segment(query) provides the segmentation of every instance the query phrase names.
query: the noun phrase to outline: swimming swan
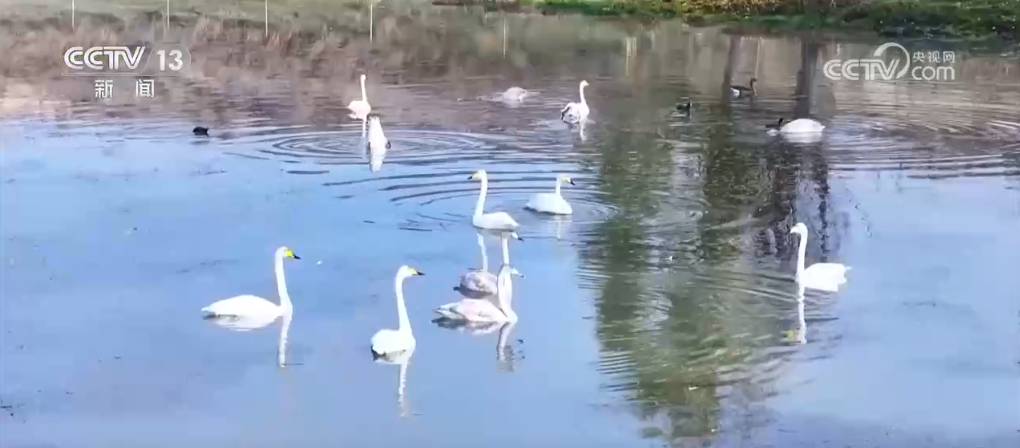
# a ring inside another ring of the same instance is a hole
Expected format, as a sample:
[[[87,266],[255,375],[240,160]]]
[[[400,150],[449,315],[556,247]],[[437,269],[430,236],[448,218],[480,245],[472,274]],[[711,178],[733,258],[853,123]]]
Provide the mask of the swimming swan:
[[[403,296],[403,284],[405,279],[412,276],[424,275],[424,273],[406,265],[399,268],[395,277],[395,289],[399,323],[397,330],[385,329],[378,331],[371,339],[371,349],[375,357],[391,356],[397,353],[414,349],[416,342],[412,333]]]
[[[481,179],[481,188],[472,220],[473,226],[484,229],[512,231],[517,229],[519,225],[510,215],[504,212],[499,212],[483,214],[483,209],[488,187],[488,182],[486,170],[480,170],[471,175],[468,180]]]
[[[590,110],[586,102],[584,94],[584,88],[589,85],[586,80],[582,80],[579,85],[580,103],[570,102],[561,110],[561,120],[562,120],[568,123],[578,123],[584,121],[589,114]]]
[[[280,304],[275,304],[266,299],[252,295],[243,295],[221,300],[201,309],[209,318],[233,317],[239,320],[248,322],[257,321],[266,321],[270,322],[280,315],[292,312],[293,308],[286,286],[283,264],[284,258],[300,259],[293,251],[286,247],[279,247],[275,253],[275,271]]]
[[[522,101],[527,96],[529,92],[521,87],[510,87],[510,88],[502,94],[502,100],[508,102],[518,102]]]
[[[360,77],[361,90],[362,96],[361,100],[355,100],[350,102],[348,106],[349,110],[351,110],[351,117],[354,118],[366,117],[371,111],[371,107],[367,99],[367,96],[365,84],[367,76],[363,73]]]
[[[497,277],[488,271],[488,260],[484,243],[483,235],[478,232],[477,237],[478,244],[482,255],[482,265],[481,269],[468,272],[461,276],[460,283],[455,289],[465,295],[470,297],[476,295],[487,296],[496,294],[497,290]],[[509,235],[520,242],[524,240],[514,232]],[[515,268],[510,273],[523,277]]]
[[[457,321],[486,322],[517,322],[517,314],[511,309],[512,293],[512,283],[511,278],[513,268],[509,265],[508,242],[509,235],[505,234],[502,236],[503,256],[504,262],[497,278],[497,292],[496,297],[498,305],[487,299],[464,299],[460,301],[446,304],[439,307],[434,310],[441,318]]]
[[[538,193],[534,195],[530,201],[526,204],[525,208],[538,212],[563,215],[568,215],[572,214],[572,206],[561,196],[561,183],[566,182],[575,185],[568,175],[561,174],[556,178],[555,191],[552,193]]]
[[[816,120],[805,118],[800,118],[789,122],[779,128],[777,133],[784,134],[821,133],[824,129],[826,127]]]
[[[384,133],[378,116],[373,116],[369,118],[368,141],[368,145],[370,164],[370,168],[372,172],[377,172],[380,170],[388,149],[391,149],[391,144]]]
[[[758,79],[752,78],[749,83],[749,87],[734,85],[730,87],[731,92],[734,97],[746,96],[751,95],[755,95],[756,93],[755,85]]]
[[[808,233],[807,227],[802,223],[798,223],[791,229],[790,234],[799,234],[801,238],[799,245],[796,278],[798,284],[806,288],[815,289],[831,292],[836,292],[839,286],[847,281],[845,274],[850,268],[838,263],[816,263],[805,269],[805,256]]]

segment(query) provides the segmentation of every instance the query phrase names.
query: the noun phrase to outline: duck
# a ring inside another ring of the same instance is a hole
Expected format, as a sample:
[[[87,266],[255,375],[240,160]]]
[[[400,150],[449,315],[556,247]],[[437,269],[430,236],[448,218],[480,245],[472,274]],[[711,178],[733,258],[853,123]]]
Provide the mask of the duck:
[[[193,128],[193,134],[197,136],[208,136],[208,132],[209,130],[207,127],[197,126]]]
[[[676,105],[676,109],[679,114],[684,115],[689,115],[692,110],[692,104],[689,100],[687,103],[681,103]]]
[[[584,88],[589,85],[586,80],[582,80],[579,85],[580,102],[569,102],[561,111],[561,120],[570,124],[580,123],[586,120],[590,110],[584,95]]]
[[[748,86],[732,85],[730,88],[732,93],[734,97],[746,96],[751,95],[755,95],[756,93],[755,85],[757,81],[756,77],[751,79]]]
[[[570,177],[564,174],[560,174],[556,179],[555,188],[554,192],[550,193],[538,193],[533,196],[525,206],[525,208],[536,212],[560,215],[568,215],[572,214],[572,206],[561,196],[561,183],[575,184]]]

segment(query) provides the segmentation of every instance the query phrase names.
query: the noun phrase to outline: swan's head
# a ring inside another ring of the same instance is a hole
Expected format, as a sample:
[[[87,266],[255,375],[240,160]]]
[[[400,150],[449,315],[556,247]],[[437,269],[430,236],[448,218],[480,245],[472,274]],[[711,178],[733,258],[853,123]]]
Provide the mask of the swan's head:
[[[562,182],[568,183],[572,185],[576,185],[568,175],[562,174],[560,174],[558,179],[561,183]]]
[[[510,273],[512,275],[513,275],[517,276],[521,278],[525,278],[525,276],[519,272],[516,268],[511,268]]]
[[[588,86],[589,84],[586,80],[582,80],[580,83],[580,87],[583,88]]]
[[[520,241],[524,241],[522,237],[521,237],[515,232],[510,232],[506,235],[516,240]]]
[[[754,84],[758,81],[757,78],[751,78],[750,83],[750,85],[753,89]]]
[[[791,229],[790,233],[793,234],[795,233],[805,237],[807,234],[807,228],[805,224],[801,223],[796,223]]]
[[[301,258],[295,254],[292,250],[285,246],[277,249],[276,254],[277,258],[289,258],[297,260]]]
[[[404,265],[399,268],[397,274],[397,278],[402,280],[403,279],[414,276],[421,276],[426,274],[410,266]]]
[[[468,179],[470,180],[481,179],[485,179],[487,178],[487,174],[485,170],[479,170],[472,174]]]
[[[360,75],[360,79],[362,82],[366,81],[367,77],[367,75],[366,74],[362,74]]]

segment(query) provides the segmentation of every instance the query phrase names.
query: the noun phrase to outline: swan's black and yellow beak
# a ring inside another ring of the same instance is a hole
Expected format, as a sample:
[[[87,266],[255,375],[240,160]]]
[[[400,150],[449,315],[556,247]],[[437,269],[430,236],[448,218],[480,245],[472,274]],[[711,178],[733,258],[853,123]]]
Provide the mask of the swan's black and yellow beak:
[[[292,258],[296,260],[300,260],[301,258],[300,256],[296,256],[298,255],[292,253],[291,259]]]
[[[567,181],[573,186],[576,186],[575,182],[572,179],[570,180]]]

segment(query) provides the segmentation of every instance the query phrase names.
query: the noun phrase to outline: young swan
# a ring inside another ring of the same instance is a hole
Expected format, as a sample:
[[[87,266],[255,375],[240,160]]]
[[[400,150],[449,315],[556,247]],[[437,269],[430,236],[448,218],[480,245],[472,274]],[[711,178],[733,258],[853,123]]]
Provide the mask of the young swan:
[[[487,213],[483,213],[483,209],[488,187],[488,180],[486,170],[480,170],[469,176],[468,180],[481,179],[481,188],[472,219],[473,226],[484,229],[507,231],[514,231],[520,226],[510,215],[504,212]]]
[[[482,234],[478,232],[477,239],[482,256],[482,266],[480,270],[469,271],[461,276],[459,286],[453,288],[467,297],[476,298],[494,295],[497,291],[497,277],[488,271],[488,258],[485,251],[484,240]],[[510,237],[523,242],[523,238],[519,236],[516,232],[511,232]],[[523,277],[515,268],[510,273]],[[507,255],[505,263],[509,263]]]
[[[556,178],[555,191],[552,193],[538,193],[534,195],[530,201],[526,204],[526,208],[537,212],[564,215],[568,215],[572,214],[572,206],[561,196],[561,184],[565,182],[570,184],[575,185],[568,175],[562,174]]]
[[[399,323],[397,330],[384,329],[377,332],[371,339],[371,349],[375,358],[414,349],[416,343],[410,325],[404,300],[403,289],[404,280],[409,277],[423,275],[425,274],[407,265],[399,267],[394,282]]]

